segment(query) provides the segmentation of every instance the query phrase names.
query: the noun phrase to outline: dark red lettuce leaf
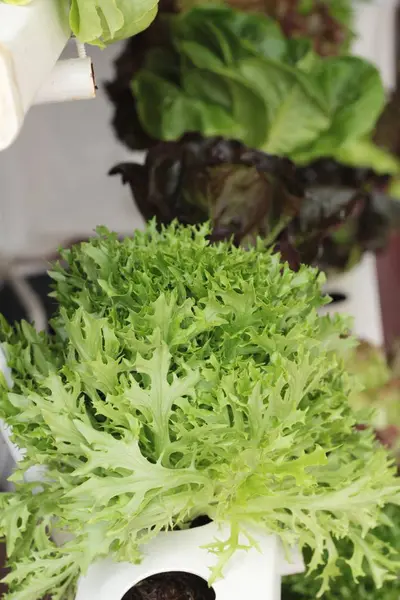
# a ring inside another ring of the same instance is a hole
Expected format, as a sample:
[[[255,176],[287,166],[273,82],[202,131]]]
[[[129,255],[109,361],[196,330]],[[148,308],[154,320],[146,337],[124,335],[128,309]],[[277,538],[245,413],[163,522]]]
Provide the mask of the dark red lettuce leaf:
[[[343,227],[332,230],[325,236],[321,246],[321,254],[318,265],[325,270],[344,270],[352,267],[361,257],[367,251],[377,252],[385,248],[394,229],[400,227],[400,202],[391,198],[385,193],[390,182],[390,177],[378,175],[371,170],[344,166],[330,159],[322,159],[300,170],[307,190],[313,191],[313,196],[319,199],[317,206],[324,203],[324,196],[329,205],[356,193],[362,193],[355,209],[346,216]]]
[[[258,236],[264,238],[267,244],[281,252],[283,258],[296,270],[301,263],[314,264],[321,254],[325,238],[330,231],[348,219],[349,215],[361,210],[368,200],[368,195],[359,190],[350,188],[339,194],[332,190],[325,195],[308,182],[306,170],[296,168],[290,160],[270,155],[249,148],[240,142],[217,137],[205,138],[198,134],[187,134],[179,142],[164,142],[150,149],[144,165],[125,163],[117,165],[110,171],[111,175],[121,174],[123,182],[129,184],[135,201],[145,220],[155,217],[160,224],[167,224],[176,219],[183,223],[190,224],[200,223],[210,219],[213,224],[212,242],[233,237],[235,244],[252,244]]]

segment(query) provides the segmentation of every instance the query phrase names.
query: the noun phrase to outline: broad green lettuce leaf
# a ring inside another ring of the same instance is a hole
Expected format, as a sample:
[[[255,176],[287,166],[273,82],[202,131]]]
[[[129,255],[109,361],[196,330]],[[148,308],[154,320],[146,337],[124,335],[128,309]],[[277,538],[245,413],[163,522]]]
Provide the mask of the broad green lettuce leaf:
[[[157,0],[72,0],[70,11],[70,25],[72,31],[80,41],[101,46],[102,47],[112,42],[126,38],[136,34],[148,27],[155,17],[157,10]]]
[[[318,94],[318,90],[299,72],[294,69],[275,62],[257,58],[240,61],[238,68],[243,77],[252,84],[264,101],[268,117],[266,137],[261,150],[273,154],[290,155],[296,147],[304,145],[316,139],[329,125],[329,120],[326,115],[326,108],[324,104],[324,98]]]
[[[332,58],[320,61],[314,73],[319,87],[328,104],[331,121],[330,129],[319,139],[317,143],[323,153],[325,147],[325,154],[333,144],[335,148],[351,139],[357,139],[369,134],[372,130],[385,104],[385,94],[380,75],[376,68],[361,58],[346,56],[347,57]]]
[[[210,102],[208,98],[199,98],[195,100],[190,94],[184,95],[173,85],[166,80],[146,70],[134,83],[134,88],[141,98],[151,98],[151,102],[138,102],[138,111],[141,118],[149,124],[148,131],[153,137],[168,140],[172,140],[182,136],[187,131],[204,130],[207,135],[213,135],[216,130],[228,134],[235,125],[229,114],[224,111],[219,104]],[[153,120],[154,111],[158,110],[161,105],[166,109],[162,112],[164,116],[160,121]],[[187,82],[188,90],[193,92],[195,83],[188,77]],[[213,88],[209,87],[210,94]]]
[[[227,6],[214,6],[200,6],[177,18],[173,26],[174,33],[178,38],[199,43],[220,55],[226,64],[233,64],[244,55],[255,56],[261,56],[279,61],[286,53],[288,43],[276,22],[264,16],[233,10]]]
[[[352,141],[338,148],[336,155],[337,160],[345,164],[356,167],[372,168],[376,173],[381,174],[394,175],[400,173],[400,162],[398,158],[372,142],[372,140],[364,138]]]
[[[377,145],[369,137],[355,139],[338,146],[328,145],[324,138],[321,143],[317,142],[309,147],[299,149],[294,152],[291,157],[298,165],[307,165],[322,157],[334,158],[340,164],[356,168],[365,168],[373,170],[376,174],[389,175],[397,175],[400,171],[400,162],[397,157]]]
[[[171,17],[164,24],[167,42],[163,69],[159,65],[162,48],[150,49],[147,53],[143,66],[133,77],[132,88],[138,120],[146,133],[156,140],[176,141],[185,133],[195,131],[208,136],[221,136],[239,140],[247,145],[267,152],[285,156],[302,165],[326,156],[349,165],[370,167],[378,173],[398,172],[399,166],[394,158],[375,147],[369,138],[385,103],[384,89],[378,70],[366,60],[350,56],[323,59],[313,51],[308,40],[298,39],[287,40],[269,17],[237,11],[227,6],[205,5]],[[160,79],[150,79],[156,74]]]
[[[264,144],[266,132],[268,127],[268,119],[267,108],[261,95],[248,79],[241,74],[227,70],[219,72],[225,75],[225,80],[229,86],[232,104],[232,117],[235,124],[235,128],[232,132],[235,139],[247,139],[247,144],[251,147],[259,147]],[[217,128],[212,132],[207,135],[221,135]],[[254,125],[257,120],[257,127]]]

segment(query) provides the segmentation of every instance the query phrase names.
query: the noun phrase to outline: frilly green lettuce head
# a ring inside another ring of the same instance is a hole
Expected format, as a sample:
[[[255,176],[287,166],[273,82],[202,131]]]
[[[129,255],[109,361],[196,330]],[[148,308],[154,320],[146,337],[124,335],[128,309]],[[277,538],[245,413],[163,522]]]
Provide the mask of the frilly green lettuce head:
[[[384,520],[383,506],[400,502],[400,490],[389,455],[368,430],[360,431],[347,399],[354,384],[345,369],[342,355],[351,342],[347,336],[349,323],[340,317],[319,316],[318,310],[324,302],[321,288],[324,278],[315,270],[303,266],[295,273],[259,241],[247,250],[228,242],[210,244],[210,225],[199,228],[173,224],[159,230],[154,223],[125,241],[102,229],[97,237],[63,253],[64,263],[53,271],[59,308],[51,335],[37,334],[26,322],[12,329],[3,321],[0,336],[14,380],[13,390],[0,386],[0,415],[13,429],[15,442],[27,451],[20,471],[32,465],[47,466],[47,474],[39,490],[17,477],[16,493],[0,496],[0,530],[6,539],[12,570],[7,577],[11,599],[39,600],[49,592],[55,598],[73,597],[73,585],[83,569],[101,556],[134,562],[141,559],[140,547],[162,530],[187,526],[201,514],[231,527],[230,537],[209,547],[218,556],[209,581],[223,575],[223,568],[239,544],[239,533],[247,534],[252,544],[251,530],[278,534],[287,545],[309,546],[312,556],[310,570],[324,563],[318,584],[323,594],[340,571],[338,543],[344,537],[352,549],[348,562],[352,578],[362,577],[368,562],[378,587],[396,567],[389,544],[384,544],[372,531]],[[53,519],[74,538],[57,549],[45,533]]]

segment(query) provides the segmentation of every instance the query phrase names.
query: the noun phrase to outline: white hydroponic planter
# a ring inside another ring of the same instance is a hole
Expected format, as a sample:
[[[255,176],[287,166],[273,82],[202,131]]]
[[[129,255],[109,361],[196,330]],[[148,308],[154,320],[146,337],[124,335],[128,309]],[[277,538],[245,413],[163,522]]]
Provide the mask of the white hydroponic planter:
[[[22,126],[25,116],[32,104],[95,97],[95,88],[91,60],[85,56],[71,60],[57,62],[71,35],[67,11],[62,9],[61,3],[47,0],[36,0],[25,6],[0,3],[0,150],[7,148],[14,140]]]
[[[216,563],[216,556],[203,547],[211,544],[217,539],[227,539],[229,535],[229,528],[219,528],[213,523],[192,529],[160,533],[154,540],[144,547],[144,560],[138,565],[126,563],[115,563],[108,559],[99,562],[91,566],[86,576],[80,580],[76,600],[122,600],[125,594],[138,583],[151,576],[162,573],[181,572],[194,574],[206,581],[210,578],[210,567]],[[281,576],[304,572],[304,566],[301,556],[294,552],[290,561],[286,560],[278,538],[274,536],[264,536],[251,532],[258,543],[258,549],[238,550],[233,556],[224,569],[224,577],[212,585],[216,600],[242,600],[246,598],[253,600],[281,600]],[[243,543],[248,544],[245,537]]]
[[[327,306],[320,312],[324,313],[340,313],[350,315],[354,321],[353,334],[380,347],[383,343],[383,332],[375,256],[366,253],[358,265],[347,273],[329,279],[324,291],[333,296],[342,295],[344,299]]]
[[[396,11],[399,3],[398,0],[358,0],[355,4],[355,12],[354,27],[356,38],[353,45],[352,52],[357,55],[369,60],[377,66],[381,73],[383,82],[387,90],[391,91],[395,88],[396,80],[396,57],[395,53],[396,39]]]
[[[371,255],[365,255],[359,265],[347,273],[330,279],[326,287],[328,293],[345,295],[345,300],[333,304],[325,308],[323,312],[332,313],[338,312],[350,315],[354,320],[353,334],[377,345],[383,345],[383,333],[375,257]],[[354,28],[356,38],[353,45],[352,52],[374,63],[380,71],[385,88],[390,92],[396,87],[396,12],[400,0],[355,1],[355,17]]]

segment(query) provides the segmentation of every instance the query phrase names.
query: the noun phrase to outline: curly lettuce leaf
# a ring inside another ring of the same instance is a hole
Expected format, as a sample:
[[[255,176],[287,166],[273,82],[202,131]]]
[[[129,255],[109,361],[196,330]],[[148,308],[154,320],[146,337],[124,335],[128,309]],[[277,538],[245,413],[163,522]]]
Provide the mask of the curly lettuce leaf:
[[[351,600],[355,598],[359,600],[398,600],[400,593],[400,576],[394,576],[392,580],[385,582],[380,588],[376,588],[370,566],[366,565],[367,576],[355,582],[350,566],[350,559],[352,551],[351,545],[344,539],[340,544],[340,554],[343,567],[343,572],[336,580],[331,589],[324,594],[323,598],[327,600]],[[282,588],[282,600],[315,600],[320,584],[318,574],[310,576],[293,576],[284,578]],[[392,506],[385,510],[385,519],[383,523],[374,533],[383,548],[387,543],[394,546],[400,570],[400,507]],[[310,559],[310,552],[306,550],[305,554],[306,564]]]
[[[340,317],[320,317],[317,309],[325,302],[321,289],[324,279],[315,270],[303,267],[295,274],[259,242],[254,249],[237,248],[230,242],[209,244],[210,225],[198,228],[173,225],[158,232],[155,224],[123,241],[103,229],[98,237],[62,253],[64,262],[52,271],[60,310],[53,322],[54,334],[38,334],[26,322],[14,328],[2,325],[0,339],[13,375],[13,390],[0,383],[0,414],[13,429],[15,442],[27,452],[15,479],[17,493],[2,498],[1,536],[6,536],[11,566],[9,599],[39,600],[49,591],[56,599],[72,590],[77,577],[96,559],[109,554],[114,560],[140,561],[141,547],[161,530],[185,526],[202,514],[231,527],[232,535],[210,547],[217,554],[210,579],[220,576],[227,561],[237,547],[237,533],[255,530],[278,534],[285,544],[312,547],[311,570],[323,563],[321,594],[327,589],[341,566],[337,546],[346,537],[354,550],[350,565],[356,579],[363,571],[364,559],[368,561],[378,586],[397,568],[389,549],[370,533],[383,519],[382,506],[400,502],[400,490],[388,453],[377,445],[371,432],[355,430],[356,419],[347,400],[355,384],[344,369],[343,356],[352,342],[345,337],[350,323]],[[21,477],[32,464],[47,467],[40,490],[21,482]],[[58,549],[46,536],[50,522],[72,535],[72,539]],[[37,522],[45,524],[35,536]]]
[[[400,162],[398,158],[389,152],[373,143],[370,139],[361,138],[344,144],[337,152],[337,159],[345,164],[361,168],[372,168],[377,174],[388,175],[398,175],[400,171]]]
[[[394,457],[398,460],[400,456],[400,389],[396,364],[387,361],[384,350],[362,340],[357,347],[350,352],[346,362],[350,371],[356,374],[363,389],[354,393],[350,397],[351,405],[357,409],[362,421],[374,426],[378,440],[389,448]],[[398,565],[398,572],[392,579],[385,582],[378,590],[375,586],[373,572],[369,564],[365,564],[366,577],[355,581],[351,569],[352,546],[345,540],[341,540],[339,552],[343,567],[342,573],[337,579],[331,589],[324,594],[326,600],[341,600],[355,598],[362,600],[398,600],[400,592],[400,506],[390,506],[385,509],[383,523],[373,533],[382,545],[383,553],[387,544],[391,544],[395,551],[394,557]],[[287,577],[283,584],[282,594],[283,600],[303,600],[316,597],[320,584],[318,571],[307,577]],[[306,564],[310,561],[310,551],[306,550],[304,554]]]

